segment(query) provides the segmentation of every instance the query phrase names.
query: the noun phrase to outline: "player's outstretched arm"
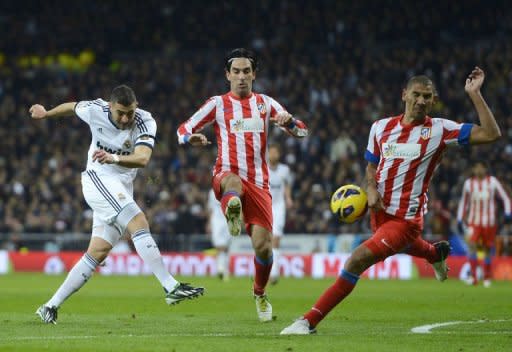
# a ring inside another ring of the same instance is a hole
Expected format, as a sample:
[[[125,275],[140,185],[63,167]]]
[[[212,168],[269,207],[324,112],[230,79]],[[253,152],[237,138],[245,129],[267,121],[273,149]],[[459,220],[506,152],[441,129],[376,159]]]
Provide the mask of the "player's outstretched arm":
[[[482,95],[480,90],[485,78],[485,74],[483,70],[478,67],[475,67],[468,77],[465,84],[465,90],[474,104],[476,110],[480,121],[480,125],[474,125],[471,131],[470,140],[470,144],[477,144],[490,143],[495,141],[501,137],[501,132],[493,114]]]
[[[77,103],[75,102],[64,103],[59,105],[52,109],[47,111],[43,105],[37,104],[31,106],[29,110],[32,119],[43,119],[47,118],[56,117],[73,116],[75,107]]]

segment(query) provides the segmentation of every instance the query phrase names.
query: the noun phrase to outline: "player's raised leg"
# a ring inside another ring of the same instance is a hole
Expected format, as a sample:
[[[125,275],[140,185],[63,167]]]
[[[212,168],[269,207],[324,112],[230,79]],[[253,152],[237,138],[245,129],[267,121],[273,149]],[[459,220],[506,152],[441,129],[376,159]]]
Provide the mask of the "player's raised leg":
[[[198,297],[204,294],[204,287],[193,287],[187,284],[180,283],[169,273],[164,264],[160,251],[149,230],[149,225],[144,214],[134,202],[122,209],[118,217],[118,222],[123,223],[127,222],[126,229],[130,234],[137,252],[144,262],[152,271],[161,284],[166,294],[166,302],[170,305],[176,304],[184,300]]]
[[[410,255],[426,259],[432,266],[437,280],[441,281],[441,282],[446,280],[449,269],[446,263],[446,260],[451,250],[450,245],[448,241],[440,241],[432,244],[424,240],[419,236],[412,244],[408,246],[405,252]]]
[[[232,173],[223,173],[216,176],[216,178],[220,180],[221,197],[220,201],[222,210],[224,212],[228,226],[229,233],[233,236],[239,236],[241,232],[242,220],[241,222],[242,208],[242,203],[240,197],[242,193],[242,183],[240,177]]]

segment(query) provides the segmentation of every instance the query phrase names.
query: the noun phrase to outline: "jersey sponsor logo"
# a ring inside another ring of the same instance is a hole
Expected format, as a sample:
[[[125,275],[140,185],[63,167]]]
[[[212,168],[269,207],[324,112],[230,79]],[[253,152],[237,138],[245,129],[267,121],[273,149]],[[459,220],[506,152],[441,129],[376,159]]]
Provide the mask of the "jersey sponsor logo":
[[[266,107],[264,103],[258,103],[257,106],[258,109],[261,114],[266,114]]]
[[[479,201],[487,201],[489,198],[490,200],[490,192],[486,190],[481,191],[479,190],[473,190],[472,195],[471,195],[474,200]]]
[[[124,151],[121,149],[114,149],[104,146],[98,140],[96,145],[98,149],[103,150],[111,154],[124,155],[128,155],[131,153],[128,151]]]
[[[264,132],[264,124],[261,118],[258,117],[256,118],[234,119],[230,121],[231,133],[255,132],[260,133]]]
[[[389,159],[414,159],[419,157],[421,153],[421,145],[412,143],[383,143],[383,154],[384,158]]]
[[[429,127],[423,127],[422,129],[421,127],[420,135],[423,140],[426,140],[430,138],[431,134],[431,128]]]

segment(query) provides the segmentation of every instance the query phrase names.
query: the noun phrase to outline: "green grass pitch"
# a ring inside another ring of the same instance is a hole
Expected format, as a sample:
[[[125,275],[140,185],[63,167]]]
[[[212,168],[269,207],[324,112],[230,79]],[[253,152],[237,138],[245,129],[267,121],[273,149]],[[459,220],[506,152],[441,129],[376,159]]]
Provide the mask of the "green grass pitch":
[[[320,294],[334,280],[284,279],[267,290],[277,319],[270,323],[259,323],[256,318],[255,305],[251,295],[251,281],[247,278],[237,278],[225,283],[213,278],[182,278],[196,285],[203,285],[207,288],[206,296],[171,307],[165,305],[163,292],[154,277],[108,277],[96,275],[77,293],[61,307],[57,325],[43,325],[34,313],[38,305],[46,301],[63,280],[65,276],[47,276],[40,274],[17,274],[0,275],[0,351],[192,351],[196,352],[215,351],[413,351],[512,351],[512,282],[495,282],[491,288],[469,287],[460,282],[452,280],[442,283],[432,280],[394,281],[379,281],[361,280],[351,296],[338,306],[318,327],[318,334],[307,336],[280,336],[279,332],[309,308]],[[411,329],[418,326],[457,321],[461,323],[433,328],[429,334],[412,334]]]

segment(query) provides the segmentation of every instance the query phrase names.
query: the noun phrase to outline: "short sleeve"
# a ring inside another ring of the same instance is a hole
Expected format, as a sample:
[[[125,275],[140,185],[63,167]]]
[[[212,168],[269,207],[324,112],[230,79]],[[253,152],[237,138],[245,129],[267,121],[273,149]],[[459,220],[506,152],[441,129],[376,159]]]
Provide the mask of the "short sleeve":
[[[467,123],[458,123],[451,120],[443,119],[443,142],[447,145],[468,145],[470,137],[473,124]]]
[[[378,144],[376,134],[378,121],[374,122],[371,128],[370,133],[368,139],[368,143],[367,148],[365,154],[365,160],[374,164],[378,164],[380,160],[380,148]]]
[[[91,115],[91,110],[95,104],[94,101],[79,101],[75,106],[74,111],[75,113],[80,119],[89,124],[90,123]]]
[[[136,129],[136,133],[135,146],[142,145],[148,146],[153,149],[154,148],[157,129],[156,121],[152,117],[148,112],[147,116],[143,116],[137,113],[135,119]]]

